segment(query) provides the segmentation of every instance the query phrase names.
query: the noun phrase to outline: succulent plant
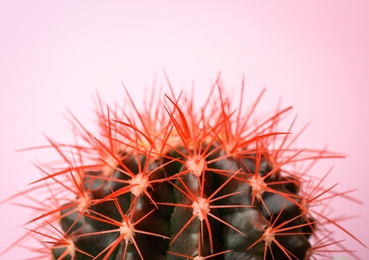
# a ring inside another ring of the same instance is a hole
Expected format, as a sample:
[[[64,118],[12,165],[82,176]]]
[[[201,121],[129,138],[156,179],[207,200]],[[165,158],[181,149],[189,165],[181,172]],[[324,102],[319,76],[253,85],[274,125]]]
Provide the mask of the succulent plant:
[[[335,241],[331,236],[331,227],[340,228],[349,236],[363,244],[324,211],[331,200],[337,197],[349,197],[346,193],[333,191],[335,187],[324,187],[325,173],[319,178],[312,174],[312,166],[319,160],[325,158],[341,158],[342,156],[324,149],[297,149],[294,144],[300,133],[292,134],[293,121],[288,129],[281,131],[279,125],[291,108],[277,109],[270,114],[256,118],[255,109],[264,92],[257,99],[245,113],[243,101],[243,86],[236,106],[228,96],[227,98],[218,78],[201,107],[197,107],[192,98],[182,95],[176,96],[170,87],[170,95],[157,99],[153,89],[153,96],[144,102],[143,109],[139,109],[127,91],[123,107],[105,105],[99,97],[96,108],[98,135],[87,129],[71,114],[76,143],[68,145],[56,142],[49,138],[50,147],[58,152],[63,162],[62,166],[38,167],[45,176],[34,182],[27,191],[17,195],[30,196],[35,192],[46,192],[43,199],[32,198],[37,202],[38,215],[27,223],[28,231],[24,238],[33,237],[40,241],[40,248],[31,249],[41,257],[59,259],[191,259],[197,260],[214,259],[320,259],[324,256],[329,257],[332,245],[339,251],[351,253],[340,241]]]

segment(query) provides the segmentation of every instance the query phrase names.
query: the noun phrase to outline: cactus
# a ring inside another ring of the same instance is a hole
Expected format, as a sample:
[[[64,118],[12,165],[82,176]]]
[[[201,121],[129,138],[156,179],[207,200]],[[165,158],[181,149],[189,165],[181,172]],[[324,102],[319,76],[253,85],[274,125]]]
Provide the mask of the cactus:
[[[224,91],[218,78],[203,106],[197,109],[192,99],[185,96],[165,95],[164,99],[150,98],[142,110],[138,109],[126,89],[127,99],[123,108],[106,106],[99,98],[96,110],[99,134],[95,135],[87,129],[71,114],[76,143],[72,145],[58,143],[48,138],[51,147],[58,152],[65,165],[60,167],[39,168],[45,176],[34,182],[29,190],[20,194],[28,196],[33,192],[48,192],[48,198],[38,201],[38,215],[27,223],[32,226],[24,237],[35,237],[42,246],[32,249],[42,257],[57,259],[192,259],[196,260],[215,259],[314,259],[329,255],[331,246],[336,246],[336,251],[352,253],[339,241],[335,241],[331,236],[330,227],[340,228],[349,236],[362,243],[339,224],[337,219],[331,218],[324,211],[330,201],[337,197],[348,197],[348,194],[333,191],[334,186],[326,188],[322,184],[328,173],[320,179],[311,176],[310,170],[317,160],[325,158],[341,158],[342,156],[324,149],[320,150],[298,149],[293,144],[300,134],[292,134],[292,124],[287,131],[279,131],[279,123],[292,108],[278,109],[271,114],[260,118],[255,118],[255,109],[263,93],[257,99],[247,114],[243,114],[243,86],[238,107],[234,108],[230,98],[224,96]]]

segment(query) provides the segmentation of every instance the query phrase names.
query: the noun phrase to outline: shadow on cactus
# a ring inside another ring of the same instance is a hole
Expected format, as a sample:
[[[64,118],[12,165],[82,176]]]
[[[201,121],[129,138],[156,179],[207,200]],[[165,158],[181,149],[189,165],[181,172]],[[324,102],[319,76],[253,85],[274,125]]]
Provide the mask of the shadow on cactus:
[[[342,158],[342,156],[324,149],[320,150],[298,149],[293,145],[301,133],[292,134],[293,121],[288,129],[280,132],[279,125],[291,108],[277,109],[270,114],[259,118],[255,114],[255,109],[262,96],[263,91],[247,112],[243,107],[243,86],[236,107],[225,94],[218,78],[201,107],[196,106],[193,99],[182,94],[176,97],[169,83],[170,94],[156,98],[154,89],[153,95],[140,111],[126,90],[125,107],[105,105],[98,97],[96,108],[99,136],[87,129],[71,114],[71,121],[77,143],[69,145],[56,142],[48,138],[48,148],[56,149],[65,164],[56,171],[54,166],[38,168],[45,176],[31,184],[29,189],[12,197],[25,196],[37,204],[38,215],[26,224],[27,233],[11,247],[20,245],[30,238],[38,240],[40,247],[31,249],[39,258],[68,259],[191,259],[195,260],[216,259],[319,259],[331,257],[331,252],[345,252],[355,257],[354,252],[346,248],[342,242],[332,239],[332,228],[338,228],[364,246],[357,238],[342,227],[337,218],[329,217],[326,211],[331,200],[340,197],[354,200],[348,193],[334,191],[335,186],[324,188],[324,181],[329,172],[318,179],[310,174],[312,167],[318,160],[326,158]],[[48,196],[37,200],[32,194],[42,192]]]

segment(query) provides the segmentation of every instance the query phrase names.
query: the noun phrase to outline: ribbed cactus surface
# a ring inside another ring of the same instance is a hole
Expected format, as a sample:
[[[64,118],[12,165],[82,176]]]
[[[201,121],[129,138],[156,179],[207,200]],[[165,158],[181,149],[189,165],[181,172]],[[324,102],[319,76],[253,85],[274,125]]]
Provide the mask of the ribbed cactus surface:
[[[203,259],[207,256],[217,259],[263,259],[265,254],[270,258],[282,259],[288,256],[303,259],[310,246],[308,239],[313,232],[314,220],[307,218],[298,195],[300,181],[295,178],[282,177],[278,166],[274,167],[258,150],[239,149],[238,156],[229,156],[220,144],[214,141],[205,144],[195,143],[190,146],[171,147],[168,152],[158,157],[150,150],[121,152],[113,171],[107,177],[103,171],[85,171],[83,181],[84,189],[87,193],[85,198],[77,197],[75,202],[62,206],[61,215],[61,225],[65,233],[72,238],[74,252],[70,256],[75,255],[78,260],[92,256],[103,259],[179,259],[190,258]],[[58,260],[70,247],[52,249],[54,257]],[[284,231],[279,233],[278,226]]]
[[[72,124],[78,142],[69,146],[49,140],[52,148],[58,152],[64,163],[63,167],[42,168],[45,177],[35,182],[29,191],[46,190],[50,197],[39,201],[41,213],[29,222],[33,226],[28,233],[39,240],[42,245],[37,251],[45,256],[50,255],[55,259],[179,259],[203,260],[208,259],[309,259],[313,256],[329,255],[330,246],[340,244],[332,239],[329,227],[342,227],[323,211],[332,199],[340,195],[330,187],[324,187],[322,183],[327,174],[320,179],[310,176],[311,166],[319,159],[341,157],[326,150],[297,149],[293,144],[299,133],[293,134],[292,126],[282,131],[278,128],[282,119],[291,108],[278,109],[262,117],[256,117],[255,108],[261,96],[245,111],[242,98],[234,104],[224,93],[218,80],[203,105],[196,107],[192,99],[184,96],[165,95],[163,99],[149,98],[140,111],[128,94],[123,107],[106,106],[100,99],[96,110],[99,134],[93,134],[75,118]],[[342,245],[338,251],[349,251]]]

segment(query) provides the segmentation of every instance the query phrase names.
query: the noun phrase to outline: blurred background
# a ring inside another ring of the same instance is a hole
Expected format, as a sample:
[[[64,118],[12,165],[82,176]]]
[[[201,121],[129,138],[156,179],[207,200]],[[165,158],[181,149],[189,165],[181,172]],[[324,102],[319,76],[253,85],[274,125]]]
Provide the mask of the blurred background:
[[[177,94],[182,90],[189,90],[194,81],[197,100],[202,101],[220,71],[227,92],[237,94],[244,76],[246,87],[246,101],[253,101],[264,87],[268,90],[256,112],[272,111],[281,99],[284,106],[294,105],[293,117],[297,114],[296,132],[308,122],[313,121],[298,141],[300,147],[324,148],[328,145],[329,149],[347,154],[347,159],[325,161],[313,170],[316,175],[324,175],[334,164],[334,168],[327,180],[327,186],[339,183],[335,190],[359,189],[351,195],[363,201],[364,206],[340,199],[334,205],[337,216],[349,215],[358,217],[342,222],[342,225],[368,245],[369,193],[368,184],[369,112],[369,2],[364,0],[346,1],[307,1],[303,2],[285,1],[117,1],[64,1],[60,2],[41,0],[31,1],[1,0],[0,5],[0,139],[0,201],[25,188],[27,184],[41,176],[32,163],[48,162],[57,158],[57,153],[41,150],[14,152],[19,149],[47,144],[43,133],[57,141],[74,142],[64,116],[70,110],[87,126],[93,127],[93,99],[97,91],[104,100],[111,102],[123,100],[124,91],[120,82],[124,82],[137,104],[142,104],[145,87],[150,87],[155,80],[167,90],[163,69],[167,73]],[[30,210],[3,203],[0,207],[0,252],[25,232],[19,226],[31,218]],[[355,251],[362,260],[369,256],[369,251],[338,230],[335,235],[337,239],[347,239],[344,246]],[[14,248],[3,259],[23,259],[30,255],[23,248]],[[337,257],[345,257],[344,253],[336,253]]]

